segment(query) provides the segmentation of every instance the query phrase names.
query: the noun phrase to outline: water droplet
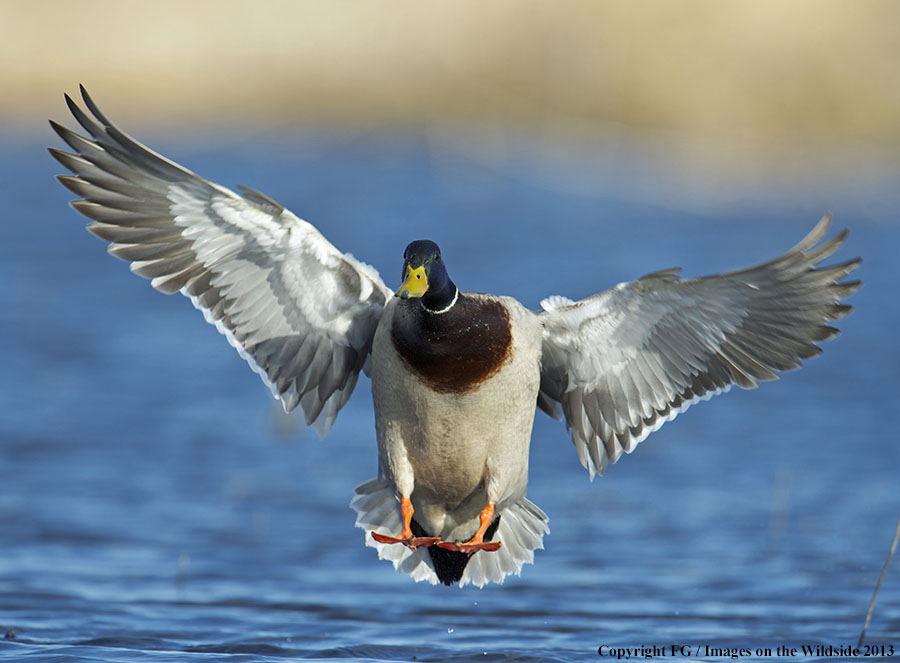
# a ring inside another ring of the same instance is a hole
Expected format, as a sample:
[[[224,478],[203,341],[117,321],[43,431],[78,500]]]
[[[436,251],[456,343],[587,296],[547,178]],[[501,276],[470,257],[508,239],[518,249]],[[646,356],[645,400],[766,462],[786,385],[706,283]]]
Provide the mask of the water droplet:
[[[454,631],[455,630],[451,627],[447,629],[448,634],[452,634]]]

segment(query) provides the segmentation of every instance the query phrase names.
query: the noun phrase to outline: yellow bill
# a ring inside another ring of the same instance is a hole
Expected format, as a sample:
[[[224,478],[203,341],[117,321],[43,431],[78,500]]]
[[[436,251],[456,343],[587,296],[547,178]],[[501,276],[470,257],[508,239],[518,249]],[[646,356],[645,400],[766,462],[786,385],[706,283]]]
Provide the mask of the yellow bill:
[[[404,298],[419,298],[423,296],[428,289],[428,281],[425,272],[424,265],[414,269],[407,265],[404,280],[395,295]]]

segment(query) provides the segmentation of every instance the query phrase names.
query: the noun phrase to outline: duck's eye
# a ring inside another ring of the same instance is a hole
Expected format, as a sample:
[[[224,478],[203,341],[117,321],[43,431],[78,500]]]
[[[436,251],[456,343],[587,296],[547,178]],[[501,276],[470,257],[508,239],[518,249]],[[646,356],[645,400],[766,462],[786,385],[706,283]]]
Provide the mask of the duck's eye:
[[[441,258],[439,254],[435,254],[434,258],[434,262],[440,262],[441,260]]]

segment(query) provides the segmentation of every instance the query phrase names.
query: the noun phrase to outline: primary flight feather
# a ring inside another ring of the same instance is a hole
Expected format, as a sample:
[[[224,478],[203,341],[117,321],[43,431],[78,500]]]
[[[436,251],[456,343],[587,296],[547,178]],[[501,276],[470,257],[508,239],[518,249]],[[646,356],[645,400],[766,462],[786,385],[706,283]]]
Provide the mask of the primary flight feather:
[[[838,332],[828,325],[851,310],[839,301],[858,289],[860,282],[843,280],[861,260],[817,268],[845,241],[846,230],[826,240],[827,216],[796,246],[778,258],[748,269],[696,279],[681,279],[675,269],[656,272],[577,302],[557,295],[541,301],[541,312],[529,311],[512,298],[457,290],[437,245],[429,240],[411,241],[403,256],[403,281],[395,294],[371,267],[336,249],[317,229],[260,192],[240,187],[240,194],[206,180],[145,147],[114,126],[81,87],[86,111],[66,95],[66,103],[86,136],[50,121],[55,131],[73,151],[49,150],[73,174],[58,177],[78,197],[72,207],[92,220],[86,227],[158,291],[183,293],[228,340],[289,411],[300,406],[308,423],[325,435],[354,389],[361,369],[371,376],[379,460],[379,476],[357,487],[352,503],[369,546],[418,581],[484,585],[521,572],[548,533],[547,516],[526,498],[530,437],[535,406],[565,421],[581,461],[592,477],[692,404],[737,386],[750,389],[820,352],[817,344]]]

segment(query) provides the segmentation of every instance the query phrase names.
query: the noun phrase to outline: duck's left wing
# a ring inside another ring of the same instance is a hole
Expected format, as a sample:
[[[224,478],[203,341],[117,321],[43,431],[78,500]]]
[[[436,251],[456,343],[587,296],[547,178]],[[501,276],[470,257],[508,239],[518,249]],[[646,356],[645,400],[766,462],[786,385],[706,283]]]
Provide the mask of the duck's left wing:
[[[779,258],[745,270],[691,280],[680,280],[676,269],[657,272],[577,302],[554,296],[543,301],[540,316],[544,328],[540,407],[551,414],[558,414],[560,405],[582,463],[589,469],[592,477],[674,417],[694,403],[728,390],[733,383],[745,389],[757,386],[759,380],[771,380],[822,350],[815,344],[838,333],[826,324],[847,314],[852,308],[836,302],[859,288],[860,282],[838,282],[859,264],[859,259],[819,269],[815,265],[835,252],[846,236],[846,230],[820,245],[830,221],[827,215],[797,246]]]
[[[244,188],[241,195],[205,179],[146,148],[109,122],[82,87],[82,97],[93,119],[66,95],[67,106],[89,137],[83,136],[51,121],[53,128],[75,153],[51,149],[51,154],[74,174],[58,179],[81,198],[71,205],[92,220],[87,229],[109,243],[108,252],[131,263],[131,271],[150,279],[153,287],[165,293],[182,292],[221,331],[289,411],[298,405],[323,436],[350,395],[370,352],[375,329],[390,293],[374,269],[339,251],[312,226],[262,194]]]

